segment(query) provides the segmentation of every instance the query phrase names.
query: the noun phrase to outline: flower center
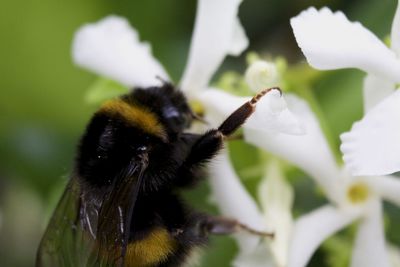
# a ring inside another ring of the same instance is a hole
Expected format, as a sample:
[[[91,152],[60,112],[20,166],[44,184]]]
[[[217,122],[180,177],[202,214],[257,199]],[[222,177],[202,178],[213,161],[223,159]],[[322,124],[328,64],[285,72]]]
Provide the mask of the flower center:
[[[190,106],[193,112],[200,117],[203,117],[205,112],[205,110],[203,104],[199,101],[195,100],[191,100],[189,103]]]
[[[348,188],[347,195],[350,201],[354,204],[358,204],[366,201],[369,195],[370,191],[368,185],[362,182],[358,182],[353,184]]]

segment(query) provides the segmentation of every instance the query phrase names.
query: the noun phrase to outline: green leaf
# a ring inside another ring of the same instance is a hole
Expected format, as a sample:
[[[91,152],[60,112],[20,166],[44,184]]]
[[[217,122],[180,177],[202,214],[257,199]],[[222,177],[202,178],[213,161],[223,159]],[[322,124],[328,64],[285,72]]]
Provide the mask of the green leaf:
[[[328,263],[328,266],[337,267],[345,267],[349,266],[351,255],[352,248],[352,244],[351,240],[347,237],[333,236],[324,243],[322,247],[324,251],[327,255],[326,259]]]
[[[104,101],[118,96],[122,94],[124,94],[128,92],[128,88],[112,80],[106,78],[100,77],[90,86],[85,97],[85,101],[90,104],[98,104],[104,102]]]

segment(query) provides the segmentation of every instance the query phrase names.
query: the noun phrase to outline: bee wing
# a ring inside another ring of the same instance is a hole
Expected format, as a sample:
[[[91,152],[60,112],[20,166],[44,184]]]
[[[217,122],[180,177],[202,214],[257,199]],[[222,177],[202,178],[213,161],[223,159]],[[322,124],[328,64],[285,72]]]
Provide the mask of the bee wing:
[[[89,253],[92,251],[94,244],[94,238],[86,231],[84,231],[83,226],[80,222],[80,214],[82,205],[81,192],[77,177],[72,177],[65,190],[62,197],[57,206],[39,246],[36,262],[36,266],[40,267],[55,266],[86,266]],[[86,227],[95,227],[97,216],[87,216],[87,220]]]
[[[108,194],[104,200],[99,215],[97,233],[98,247],[92,255],[91,260],[95,266],[123,266],[131,228],[131,222],[136,201],[143,178],[143,173],[148,164],[144,162],[133,162],[128,174],[121,175],[115,183],[113,188]]]
[[[69,266],[107,266],[111,267],[123,265],[130,232],[134,206],[138,195],[143,173],[147,165],[144,161],[132,161],[131,166],[116,179],[110,189],[105,191],[101,203],[96,202],[99,198],[98,194],[90,191],[83,193],[77,177],[72,177],[52,217],[40,244],[37,256],[36,267]]]

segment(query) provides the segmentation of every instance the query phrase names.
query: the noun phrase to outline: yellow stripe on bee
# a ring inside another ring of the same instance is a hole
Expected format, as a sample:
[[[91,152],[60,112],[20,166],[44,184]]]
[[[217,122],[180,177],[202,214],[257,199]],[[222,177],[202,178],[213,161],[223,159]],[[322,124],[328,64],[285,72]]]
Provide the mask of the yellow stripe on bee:
[[[144,107],[139,106],[133,104],[131,105],[125,102],[121,99],[114,99],[106,102],[100,107],[100,112],[104,112],[112,114],[118,114],[124,118],[127,122],[137,126],[144,131],[148,133],[159,137],[165,139],[166,137],[166,133],[164,128],[157,118],[156,115]]]
[[[165,228],[158,227],[154,229],[149,233],[147,237],[141,240],[130,243],[127,248],[125,260],[125,267],[139,267],[152,266],[155,264],[160,263],[166,260],[168,256],[174,253],[177,245],[176,241],[173,239]]]

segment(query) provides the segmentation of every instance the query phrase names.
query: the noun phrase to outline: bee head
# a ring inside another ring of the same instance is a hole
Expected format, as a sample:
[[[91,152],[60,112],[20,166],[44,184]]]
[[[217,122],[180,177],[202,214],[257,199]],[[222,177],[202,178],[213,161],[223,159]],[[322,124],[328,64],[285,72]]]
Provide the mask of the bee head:
[[[165,83],[159,87],[151,87],[143,89],[139,88],[132,91],[127,97],[132,99],[135,104],[143,106],[156,115],[170,137],[175,136],[190,126],[193,119],[193,113],[190,108],[185,97],[181,91],[169,83]]]

